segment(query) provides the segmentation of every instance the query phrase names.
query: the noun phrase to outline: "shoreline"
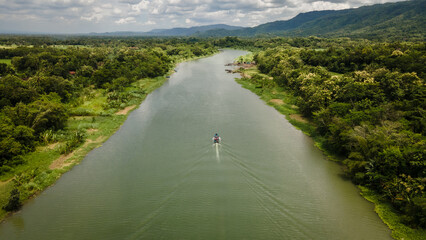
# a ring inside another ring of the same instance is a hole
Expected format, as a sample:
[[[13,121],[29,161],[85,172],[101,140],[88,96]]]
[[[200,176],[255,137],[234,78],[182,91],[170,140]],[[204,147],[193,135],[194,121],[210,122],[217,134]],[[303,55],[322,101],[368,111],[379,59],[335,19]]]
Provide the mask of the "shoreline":
[[[302,117],[298,111],[298,107],[292,104],[292,100],[293,96],[284,90],[273,87],[274,88],[266,88],[260,87],[255,84],[248,81],[252,76],[249,74],[256,74],[261,76],[265,79],[268,78],[272,80],[270,76],[260,73],[255,66],[251,68],[243,69],[235,69],[234,73],[240,73],[241,78],[236,78],[236,82],[242,87],[247,89],[259,96],[266,104],[274,108],[280,113],[296,128],[300,130],[314,141],[314,144],[323,152],[327,159],[342,165],[341,161],[338,156],[325,150],[321,145],[321,136],[315,133],[315,127],[309,120]],[[418,229],[413,229],[403,224],[400,217],[395,211],[390,204],[382,201],[379,198],[372,190],[362,186],[353,184],[359,188],[359,193],[365,200],[374,204],[374,210],[383,222],[391,231],[391,237],[395,239],[407,240],[410,239],[423,239],[426,234],[426,230]]]
[[[110,116],[96,116],[96,118],[103,118],[102,120],[107,121],[109,126],[95,131],[95,134],[89,134],[85,140],[80,146],[76,148],[70,153],[58,154],[58,147],[49,148],[50,145],[38,147],[36,151],[29,153],[23,157],[27,160],[33,158],[32,156],[37,155],[52,154],[56,157],[51,157],[45,160],[44,165],[48,165],[47,172],[51,173],[53,178],[48,183],[45,187],[36,191],[23,199],[21,203],[21,208],[15,212],[6,212],[1,208],[0,223],[4,222],[9,217],[21,211],[27,202],[35,198],[44,191],[50,187],[54,186],[57,180],[65,173],[70,171],[74,166],[79,164],[91,151],[99,147],[118,131],[125,122],[130,113],[138,108],[143,102],[146,99],[147,95],[164,84],[169,79],[165,76],[154,78],[159,80],[156,86],[146,93],[144,97],[140,99],[139,103],[135,105],[124,113],[122,112],[125,108],[119,110]],[[1,187],[11,189],[13,182],[16,177],[16,175],[6,181],[1,181],[0,184],[5,184]],[[81,116],[71,116],[68,121],[82,121],[93,118],[93,116],[87,117],[83,116],[79,118]],[[28,166],[28,170],[35,170]],[[144,81],[142,79],[136,82]],[[10,191],[6,191],[8,195]],[[106,132],[110,134],[103,134]]]
[[[25,162],[38,161],[34,163],[18,165],[13,174],[4,174],[0,180],[0,205],[3,206],[8,200],[10,192],[13,187],[15,181],[19,182],[20,186],[30,185],[38,180],[39,175],[48,175],[42,185],[36,187],[28,192],[21,192],[21,208],[16,211],[9,212],[0,208],[0,223],[4,222],[11,216],[21,211],[24,206],[31,200],[35,198],[44,191],[50,187],[55,185],[56,181],[65,173],[70,171],[74,166],[79,164],[91,151],[99,147],[118,131],[125,122],[130,113],[139,108],[148,95],[168,81],[173,74],[180,63],[192,61],[212,56],[221,51],[217,51],[209,55],[184,59],[179,59],[172,63],[172,66],[165,75],[154,78],[150,78],[140,79],[132,84],[128,89],[142,89],[146,92],[140,97],[114,112],[106,114],[103,112],[94,116],[70,116],[67,124],[69,128],[80,128],[82,125],[87,135],[83,143],[69,153],[60,154],[60,149],[63,144],[59,142],[52,143],[47,145],[38,146],[35,151],[27,154],[23,156]],[[21,182],[17,175],[28,175],[32,176],[25,182]],[[103,96],[97,97],[102,98]]]

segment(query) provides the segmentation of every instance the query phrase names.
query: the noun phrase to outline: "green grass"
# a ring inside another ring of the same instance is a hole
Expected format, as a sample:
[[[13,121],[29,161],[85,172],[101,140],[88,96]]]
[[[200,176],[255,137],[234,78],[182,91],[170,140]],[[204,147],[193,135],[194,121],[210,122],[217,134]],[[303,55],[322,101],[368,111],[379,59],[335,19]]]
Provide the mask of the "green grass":
[[[264,78],[269,78],[269,76],[265,74],[260,73],[258,69],[256,68],[258,67],[252,67],[254,68],[245,69],[242,71],[246,74],[252,76],[255,74],[256,74]]]
[[[36,151],[25,155],[23,159],[25,163],[17,166],[13,171],[7,173],[2,175],[1,178],[2,181],[8,181],[0,183],[0,202],[1,206],[5,205],[9,196],[9,192],[13,187],[13,182],[11,179],[15,176],[20,175],[27,172],[35,171],[39,171],[44,175],[48,175],[50,176],[43,181],[38,183],[38,187],[43,189],[48,186],[54,183],[54,182],[60,175],[60,171],[49,171],[49,164],[60,156],[59,152],[55,150],[46,151],[44,147],[38,147]],[[36,192],[30,191],[21,192],[21,199],[26,200]],[[3,219],[7,214],[7,212],[0,208],[0,219]],[[32,182],[30,178],[29,181],[22,184],[28,184]]]
[[[283,114],[290,123],[303,132],[307,135],[312,137],[316,139],[316,142],[321,143],[324,141],[320,136],[316,134],[315,127],[311,122],[304,122],[291,118],[291,115],[296,114],[300,114],[297,106],[295,106],[296,101],[295,97],[283,89],[278,87],[268,88],[260,88],[256,85],[242,78],[235,80],[245,88],[255,93],[264,101],[269,105],[273,107],[278,111]],[[248,69],[243,71],[244,73],[249,75],[258,74],[263,76],[270,77],[263,74],[259,74],[257,69]],[[272,99],[279,99],[283,101],[283,104],[276,104],[271,102]],[[318,144],[318,148],[319,146],[322,150],[322,144]]]
[[[254,54],[252,53],[248,53],[250,54],[247,54],[243,56],[241,56],[235,59],[234,61],[237,62],[241,63],[246,62],[253,62],[253,60]]]
[[[11,65],[11,59],[0,59],[0,63],[4,63],[8,65]]]
[[[17,48],[19,46],[15,44],[11,44],[13,45],[0,45],[0,48],[9,49]]]
[[[84,116],[93,116],[100,115],[104,110],[104,106],[105,106],[107,102],[107,98],[105,95],[105,90],[101,89],[94,89],[88,88],[84,90],[84,94],[77,100],[75,101],[83,103],[78,106],[71,108],[70,113],[71,115]]]
[[[9,194],[12,189],[13,185],[8,182],[9,183],[0,183],[0,205],[2,206],[6,205]],[[6,216],[7,212],[2,209],[0,209],[0,219],[2,219]]]
[[[383,221],[392,231],[392,237],[396,239],[400,239],[409,240],[407,239],[416,240],[420,240],[425,239],[426,234],[426,230],[418,229],[413,229],[401,223],[401,217],[395,211],[390,204],[380,201],[379,197],[371,190],[365,187],[359,186],[362,196],[369,201],[375,204],[375,211],[380,217]]]

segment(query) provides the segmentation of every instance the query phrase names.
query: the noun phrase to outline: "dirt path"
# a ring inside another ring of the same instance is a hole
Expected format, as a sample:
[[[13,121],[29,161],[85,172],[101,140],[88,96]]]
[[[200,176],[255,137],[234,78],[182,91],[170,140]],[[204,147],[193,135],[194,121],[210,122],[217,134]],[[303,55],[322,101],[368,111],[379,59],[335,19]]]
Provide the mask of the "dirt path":
[[[91,135],[94,134],[94,133],[99,131],[99,130],[94,128],[90,128],[86,130],[87,133]]]
[[[283,100],[279,99],[271,99],[269,102],[279,105],[283,105],[284,104]]]
[[[11,181],[12,181],[13,178],[10,179],[6,181],[0,181],[0,188],[4,187]]]
[[[64,167],[66,165],[68,165],[68,163],[65,163],[68,159],[74,156],[74,152],[72,152],[68,154],[64,154],[59,157],[59,158],[52,162],[52,163],[49,167],[49,169],[53,170],[54,169],[58,169]]]
[[[133,106],[129,106],[115,113],[117,115],[124,115],[129,114],[127,113],[136,107],[136,105],[131,105]]]
[[[68,166],[74,163],[74,159],[73,161],[67,161],[71,158],[82,151],[89,145],[95,143],[102,143],[106,138],[106,136],[100,136],[95,140],[87,139],[85,143],[80,147],[76,150],[68,154],[64,154],[54,161],[53,161],[49,167],[49,169],[53,170],[54,169],[60,169],[64,167]]]
[[[305,123],[309,122],[304,118],[301,116],[303,115],[298,114],[291,114],[289,117],[294,120]]]

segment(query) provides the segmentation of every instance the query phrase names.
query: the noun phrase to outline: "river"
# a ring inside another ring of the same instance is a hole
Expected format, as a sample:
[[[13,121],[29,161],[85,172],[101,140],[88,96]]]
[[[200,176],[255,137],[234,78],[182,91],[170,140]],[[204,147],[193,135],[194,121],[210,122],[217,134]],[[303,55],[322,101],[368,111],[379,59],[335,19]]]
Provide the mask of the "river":
[[[92,151],[80,164],[64,175],[51,187],[25,205],[21,211],[9,218],[0,225],[0,239],[221,239],[390,239],[390,231],[373,210],[374,206],[361,197],[356,187],[350,182],[342,178],[342,173],[338,164],[326,160],[325,156],[314,145],[311,139],[295,128],[282,115],[259,99],[256,95],[238,85],[234,80],[237,75],[225,73],[225,65],[246,52],[233,50],[226,50],[214,56],[180,64],[175,74],[161,87],[148,96],[138,109],[132,112],[124,124],[103,146]],[[223,141],[217,149],[212,145],[212,136],[218,132]]]

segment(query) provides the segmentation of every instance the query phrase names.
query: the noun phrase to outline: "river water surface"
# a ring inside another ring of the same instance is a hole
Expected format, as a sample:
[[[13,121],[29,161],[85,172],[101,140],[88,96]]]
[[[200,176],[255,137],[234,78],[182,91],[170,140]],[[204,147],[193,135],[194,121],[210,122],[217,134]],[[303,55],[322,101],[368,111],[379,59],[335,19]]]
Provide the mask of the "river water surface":
[[[180,64],[177,72],[161,87],[148,96],[138,109],[132,112],[120,130],[99,148],[91,152],[80,164],[60,178],[56,184],[25,205],[21,211],[0,224],[0,239],[218,239],[390,239],[390,232],[374,212],[373,205],[362,198],[354,185],[342,179],[339,166],[327,160],[308,137],[288,123],[282,115],[259,99],[256,95],[238,85],[233,79],[238,76],[226,73],[224,65],[246,52],[227,50],[212,57]],[[212,144],[212,137],[217,131],[223,140],[217,150]]]

